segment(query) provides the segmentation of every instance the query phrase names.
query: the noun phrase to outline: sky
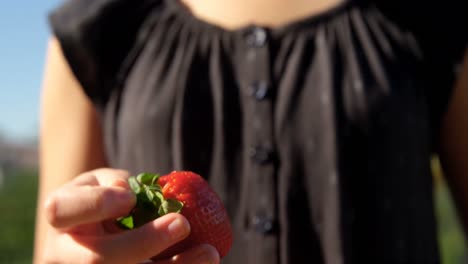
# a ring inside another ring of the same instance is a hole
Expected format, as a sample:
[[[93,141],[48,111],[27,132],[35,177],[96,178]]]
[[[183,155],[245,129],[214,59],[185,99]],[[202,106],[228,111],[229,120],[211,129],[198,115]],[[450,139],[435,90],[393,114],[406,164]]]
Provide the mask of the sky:
[[[0,5],[0,135],[14,140],[30,140],[37,137],[38,129],[39,102],[47,41],[50,33],[47,20],[47,15],[51,10],[59,5],[64,0],[29,0],[25,1],[19,0],[15,1],[1,0]]]

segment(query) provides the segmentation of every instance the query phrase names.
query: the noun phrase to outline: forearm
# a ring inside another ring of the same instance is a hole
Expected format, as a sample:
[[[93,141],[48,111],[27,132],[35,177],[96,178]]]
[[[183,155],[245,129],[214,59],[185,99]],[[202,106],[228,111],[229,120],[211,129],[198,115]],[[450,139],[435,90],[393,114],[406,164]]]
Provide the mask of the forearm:
[[[87,99],[78,83],[73,76],[63,56],[58,42],[52,40],[49,46],[41,97],[41,109],[40,118],[41,122],[39,139],[40,173],[36,219],[34,261],[39,264],[39,256],[42,256],[42,249],[48,226],[45,221],[42,208],[46,197],[55,189],[85,171],[106,166],[103,148],[101,132],[97,116],[91,102]]]
[[[457,207],[460,218],[465,230],[466,237],[468,237],[468,51],[465,58],[448,110],[443,122],[441,136],[440,157],[445,176]]]

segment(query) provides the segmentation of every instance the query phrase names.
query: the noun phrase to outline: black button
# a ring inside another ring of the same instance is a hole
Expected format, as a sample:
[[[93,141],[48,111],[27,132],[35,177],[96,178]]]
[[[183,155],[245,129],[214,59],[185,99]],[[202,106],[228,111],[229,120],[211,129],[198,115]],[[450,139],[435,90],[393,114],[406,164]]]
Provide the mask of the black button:
[[[268,96],[269,92],[269,86],[267,82],[263,81],[255,81],[257,82],[253,82],[250,86],[250,95],[252,96],[259,101],[264,99]]]
[[[271,219],[265,216],[259,215],[257,215],[252,218],[252,227],[255,232],[262,234],[269,234],[273,232],[274,230],[274,221]]]
[[[267,34],[266,30],[260,27],[254,27],[247,31],[246,40],[246,41],[249,46],[256,47],[260,47],[264,46],[267,40]]]
[[[265,164],[272,161],[273,157],[273,153],[271,150],[261,146],[251,147],[250,154],[251,157],[256,163],[261,164]]]

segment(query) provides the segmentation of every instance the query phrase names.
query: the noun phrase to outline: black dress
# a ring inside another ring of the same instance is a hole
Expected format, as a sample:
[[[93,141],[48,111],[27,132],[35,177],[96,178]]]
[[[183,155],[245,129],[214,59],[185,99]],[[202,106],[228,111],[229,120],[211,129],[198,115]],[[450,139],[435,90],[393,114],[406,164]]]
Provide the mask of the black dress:
[[[176,0],[72,0],[52,11],[50,18],[51,26],[75,75],[101,115],[106,151],[110,166],[138,173],[143,171],[165,173],[175,170],[192,170],[206,177],[225,202],[234,227],[234,246],[222,263],[268,264],[333,263],[438,263],[439,259],[433,203],[430,155],[436,148],[437,128],[450,96],[457,62],[461,61],[466,42],[467,10],[458,2],[438,4],[422,3],[348,1],[319,15],[299,20],[275,29],[254,25],[236,30],[226,30],[198,19]]]

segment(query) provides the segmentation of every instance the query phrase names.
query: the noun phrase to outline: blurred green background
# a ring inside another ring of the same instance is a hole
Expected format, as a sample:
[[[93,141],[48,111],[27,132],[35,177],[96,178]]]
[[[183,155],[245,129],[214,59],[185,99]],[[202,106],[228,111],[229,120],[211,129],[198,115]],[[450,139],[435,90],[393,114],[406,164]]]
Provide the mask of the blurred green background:
[[[0,172],[3,176],[0,175],[0,209],[2,213],[0,219],[0,263],[18,264],[21,263],[31,263],[33,251],[32,252],[34,225],[34,217],[36,205],[37,181],[37,171],[33,169],[7,168]],[[456,215],[449,192],[442,178],[440,168],[435,158],[433,164],[436,181],[435,193],[436,197],[436,207],[439,224],[439,233],[442,258],[444,264],[455,264],[468,263],[468,257],[466,253],[466,246],[461,228]]]
[[[28,263],[32,263],[34,220],[36,205],[37,184],[38,179],[36,170],[18,169],[5,169],[2,173],[3,175],[0,181],[0,212],[2,212],[0,216],[0,263],[10,264]]]

